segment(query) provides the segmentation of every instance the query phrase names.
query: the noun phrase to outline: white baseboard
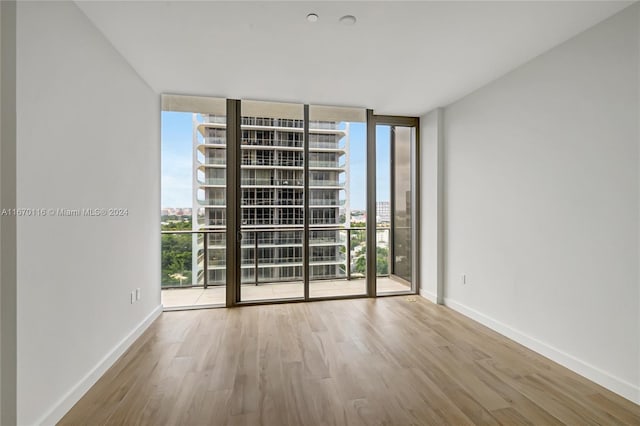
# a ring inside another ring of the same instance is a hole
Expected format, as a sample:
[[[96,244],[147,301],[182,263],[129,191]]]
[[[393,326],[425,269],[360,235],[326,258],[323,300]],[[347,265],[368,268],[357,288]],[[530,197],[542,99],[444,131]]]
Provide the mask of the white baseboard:
[[[437,299],[436,294],[433,293],[425,290],[421,288],[419,292],[420,296],[421,296],[426,299],[435,304],[437,304]]]
[[[640,405],[640,387],[612,375],[571,355],[549,345],[537,339],[527,335],[509,326],[486,315],[446,297],[444,301],[446,306],[474,320],[561,365],[623,397],[635,403]]]
[[[124,338],[103,358],[98,362],[96,366],[92,369],[64,395],[60,399],[50,410],[35,423],[41,425],[54,425],[59,421],[118,359],[151,324],[162,312],[162,305],[157,307]]]

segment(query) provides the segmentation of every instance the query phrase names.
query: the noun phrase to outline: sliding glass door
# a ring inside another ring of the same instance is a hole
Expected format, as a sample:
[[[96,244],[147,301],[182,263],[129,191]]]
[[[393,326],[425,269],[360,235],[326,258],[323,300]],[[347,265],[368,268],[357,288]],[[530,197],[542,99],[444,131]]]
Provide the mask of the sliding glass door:
[[[239,230],[228,229],[228,235],[239,235],[240,285],[236,283],[237,303],[283,300],[303,300],[360,296],[366,296],[366,192],[358,189],[366,187],[366,110],[359,109],[250,101],[242,101],[240,105],[239,142],[240,176],[238,189],[239,208],[228,213],[237,217]]]
[[[280,299],[304,299],[303,250],[305,211],[305,168],[304,105],[294,104],[242,101],[241,106],[240,141],[241,164],[240,169],[240,242],[241,283],[239,301],[244,302]]]
[[[327,298],[366,295],[366,190],[366,130],[366,111],[362,109],[317,106],[311,105],[309,109],[309,137],[308,162],[309,184],[309,298]]]
[[[417,123],[412,123],[404,117],[380,117],[377,121],[375,134],[376,142],[376,262],[378,277],[376,285],[376,295],[416,292],[417,283],[416,270],[416,237],[418,233],[416,207],[418,205],[416,188],[417,176],[416,160],[417,156]]]

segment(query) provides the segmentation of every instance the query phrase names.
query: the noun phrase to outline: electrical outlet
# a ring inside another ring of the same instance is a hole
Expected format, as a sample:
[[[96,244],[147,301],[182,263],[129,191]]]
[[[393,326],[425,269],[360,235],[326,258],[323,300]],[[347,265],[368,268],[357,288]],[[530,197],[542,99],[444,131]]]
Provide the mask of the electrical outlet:
[[[132,291],[131,290],[130,297],[130,302],[132,305],[135,301],[135,293]]]
[[[139,301],[141,298],[141,290],[140,288],[136,288],[135,292],[136,296],[136,301]]]
[[[461,284],[465,285],[466,283],[467,285],[467,279],[466,274],[461,274]]]

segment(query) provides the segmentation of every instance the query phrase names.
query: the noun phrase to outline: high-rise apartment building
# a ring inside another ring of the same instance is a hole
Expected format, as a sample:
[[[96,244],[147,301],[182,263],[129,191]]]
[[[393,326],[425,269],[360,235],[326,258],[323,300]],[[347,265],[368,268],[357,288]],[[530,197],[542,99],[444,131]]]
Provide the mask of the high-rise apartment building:
[[[377,223],[389,223],[391,215],[391,207],[389,201],[376,201],[376,219]]]
[[[241,120],[241,259],[242,283],[259,283],[303,280],[304,177],[304,120],[287,118],[246,116]],[[346,276],[346,234],[337,230],[349,225],[348,194],[348,125],[330,121],[309,121],[309,221],[310,279],[342,278]],[[226,116],[194,114],[194,199],[193,218],[194,228],[221,232],[210,234],[206,246],[207,258],[208,284],[225,284],[226,216]],[[201,237],[194,237],[194,249],[193,272],[199,283],[204,281],[204,245]]]

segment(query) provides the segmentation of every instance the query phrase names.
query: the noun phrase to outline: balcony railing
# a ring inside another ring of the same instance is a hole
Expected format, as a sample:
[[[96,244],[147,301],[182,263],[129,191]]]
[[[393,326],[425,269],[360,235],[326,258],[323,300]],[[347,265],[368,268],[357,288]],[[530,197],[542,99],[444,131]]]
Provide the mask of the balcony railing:
[[[261,147],[278,147],[293,148],[297,148],[301,149],[304,145],[302,140],[277,139],[269,138],[242,138],[241,145],[244,149],[252,149],[252,147],[260,148]]]
[[[200,179],[199,178],[198,183],[202,185],[226,185],[226,178],[203,178],[205,179]]]
[[[241,125],[250,126],[274,126],[274,124],[275,120],[273,118],[253,117],[241,117]]]
[[[242,165],[261,166],[266,166],[289,167],[303,167],[303,160],[277,159],[279,160],[271,159],[264,159],[242,158]]]
[[[310,179],[309,181],[309,185],[311,186],[328,187],[342,187],[346,184],[337,180]]]
[[[223,206],[226,204],[226,200],[223,198],[208,198],[210,199],[202,200],[197,200],[200,205],[205,206]]]
[[[342,200],[320,199],[312,199],[310,200],[309,201],[309,205],[312,206],[341,206],[345,205],[346,200]]]
[[[322,121],[314,121],[310,120],[309,123],[309,128],[312,129],[321,129],[332,130],[336,130],[337,128],[338,123],[336,122]]]
[[[310,160],[309,163],[309,167],[316,168],[316,167],[331,168],[343,168],[345,167],[345,163],[341,163],[337,161],[326,161],[314,160]]]
[[[326,149],[343,150],[345,146],[340,146],[342,145],[337,142],[316,142],[312,141],[308,144],[311,149],[316,148]]]
[[[300,119],[279,119],[259,117],[241,117],[241,125],[246,126],[260,126],[271,127],[273,126],[291,128],[304,128],[304,120]],[[338,122],[320,121],[309,121],[309,125],[310,129],[333,130],[338,130]],[[202,123],[207,123],[226,124],[227,120],[226,116],[222,115],[201,114]]]
[[[274,144],[274,139],[270,138],[242,138],[242,145],[246,145],[267,146],[273,146]]]
[[[241,185],[252,186],[303,186],[303,181],[300,179],[273,179],[251,178],[242,178],[241,181]]]
[[[292,119],[278,119],[277,124],[275,124],[279,127],[296,128],[303,128],[304,126],[304,120],[298,119],[300,120]]]
[[[224,137],[220,137],[209,136],[205,137],[205,144],[210,145],[226,145],[226,138]]]
[[[187,252],[178,257],[188,258],[181,271],[169,275],[174,281],[180,279],[180,283],[162,283],[162,288],[204,286],[205,289],[210,285],[224,285],[223,279],[210,283],[209,271],[219,270],[226,265],[226,230],[222,229],[193,231],[189,230],[161,231],[163,251],[166,247],[172,247],[179,243],[175,238],[182,238],[181,243]],[[304,228],[297,226],[263,229],[241,227],[241,253],[249,251],[252,255],[240,259],[242,269],[250,268],[254,271],[252,278],[255,285],[287,281],[285,277],[267,278],[254,272],[266,268],[300,266],[303,262],[301,255],[273,256],[260,256],[260,248],[271,248],[275,250],[299,247],[302,251]],[[363,278],[364,274],[357,269],[366,246],[366,228],[334,227],[310,228],[309,243],[310,248],[319,247],[326,247],[327,243],[336,245],[336,252],[327,254],[309,254],[309,265],[336,264],[345,266],[345,275],[335,274],[330,276],[314,274],[310,280],[329,279],[346,279]],[[377,228],[377,234],[386,233],[386,238],[379,238],[388,251],[390,228]],[[193,264],[197,265],[197,272],[206,271],[202,274],[192,278],[190,283],[182,284],[193,272]],[[386,270],[378,270],[377,276],[388,276],[391,259],[388,253]],[[165,261],[163,252],[163,278],[165,274]],[[194,248],[196,252],[196,262],[192,261]],[[339,247],[345,247],[343,252]]]
[[[272,206],[277,207],[281,207],[302,206],[304,200],[300,199],[287,199],[283,198],[279,199],[269,198],[263,198],[259,199],[253,198],[241,198],[242,206],[249,207]]]
[[[209,157],[204,159],[204,164],[207,165],[226,165],[226,157]]]
[[[202,114],[201,116],[204,123],[226,124],[226,116],[213,115],[209,114]]]

